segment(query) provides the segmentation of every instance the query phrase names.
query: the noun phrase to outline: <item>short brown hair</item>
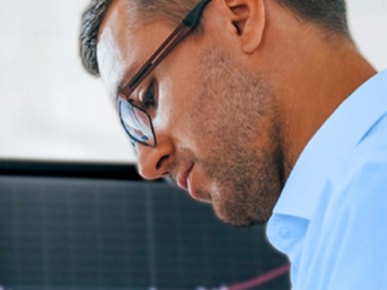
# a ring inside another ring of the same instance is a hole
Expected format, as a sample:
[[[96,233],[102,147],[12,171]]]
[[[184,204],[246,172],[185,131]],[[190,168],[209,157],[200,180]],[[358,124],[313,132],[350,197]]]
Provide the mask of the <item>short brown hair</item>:
[[[348,36],[349,34],[348,30],[346,5],[345,0],[276,0],[281,4],[287,7],[300,16],[305,19],[313,22],[329,31],[335,32],[343,35]]]
[[[348,35],[345,0],[275,0],[287,7],[302,18],[313,22],[328,30],[345,35]],[[82,15],[82,20],[80,38],[80,54],[84,67],[90,74],[98,76],[99,72],[96,50],[99,27],[107,11],[114,0],[92,0]],[[156,16],[167,22],[174,23],[178,23],[184,16],[200,0],[125,0],[131,5],[129,9],[136,10],[136,13],[128,13],[128,17],[134,17],[139,18],[132,21],[134,23],[149,21]]]

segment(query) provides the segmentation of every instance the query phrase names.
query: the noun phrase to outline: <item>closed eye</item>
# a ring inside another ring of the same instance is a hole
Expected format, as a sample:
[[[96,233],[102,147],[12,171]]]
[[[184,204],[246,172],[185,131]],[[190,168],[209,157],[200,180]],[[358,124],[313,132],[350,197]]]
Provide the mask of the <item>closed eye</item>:
[[[139,96],[139,103],[142,109],[143,109],[149,113],[151,113],[157,106],[156,91],[155,87],[155,83],[153,80],[150,84],[150,86],[145,89]]]

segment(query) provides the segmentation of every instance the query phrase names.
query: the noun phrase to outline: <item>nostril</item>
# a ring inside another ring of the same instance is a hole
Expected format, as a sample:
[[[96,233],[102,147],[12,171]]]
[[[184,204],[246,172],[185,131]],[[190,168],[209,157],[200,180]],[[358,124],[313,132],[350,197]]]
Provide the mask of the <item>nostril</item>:
[[[156,165],[156,169],[158,170],[162,167],[163,163],[169,159],[169,155],[165,155],[161,157],[159,161],[158,161]]]

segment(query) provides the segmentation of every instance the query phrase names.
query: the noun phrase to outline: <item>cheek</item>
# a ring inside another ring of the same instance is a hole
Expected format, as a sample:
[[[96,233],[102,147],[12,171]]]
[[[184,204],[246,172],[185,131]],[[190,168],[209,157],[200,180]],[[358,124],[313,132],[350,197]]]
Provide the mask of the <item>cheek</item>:
[[[158,78],[157,105],[157,109],[156,118],[152,121],[156,129],[165,130],[170,126],[172,114],[173,106],[173,101],[171,97],[172,80],[168,77],[164,77],[162,78]]]
[[[155,129],[161,130],[173,136],[176,141],[186,144],[191,139],[190,134],[192,130],[192,125],[196,122],[195,118],[192,118],[193,114],[193,110],[195,110],[195,100],[197,97],[195,93],[197,89],[195,86],[195,82],[184,77],[185,73],[179,71],[171,75],[167,75],[161,78],[159,76],[158,99],[158,109],[157,116],[154,121]]]

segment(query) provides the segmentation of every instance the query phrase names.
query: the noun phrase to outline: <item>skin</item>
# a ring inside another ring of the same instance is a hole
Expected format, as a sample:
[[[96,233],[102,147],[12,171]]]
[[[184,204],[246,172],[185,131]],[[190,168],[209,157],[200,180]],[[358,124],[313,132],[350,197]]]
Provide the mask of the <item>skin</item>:
[[[192,36],[182,41],[140,86],[134,94],[142,94],[152,81],[156,83],[157,107],[151,113],[158,144],[155,148],[137,144],[139,173],[148,180],[172,175],[182,188],[190,192],[193,198],[211,204],[217,216],[226,222],[236,225],[248,225],[268,219],[290,172],[302,150],[315,132],[344,99],[361,84],[376,72],[358,52],[349,39],[325,31],[311,23],[301,20],[285,8],[270,0],[213,0],[207,7],[203,16],[205,31],[202,36]],[[100,28],[97,51],[101,75],[112,96],[116,96],[118,87],[123,86],[138,68],[162,42],[174,28],[161,22],[135,26],[127,24],[126,0],[116,0],[108,11]]]

